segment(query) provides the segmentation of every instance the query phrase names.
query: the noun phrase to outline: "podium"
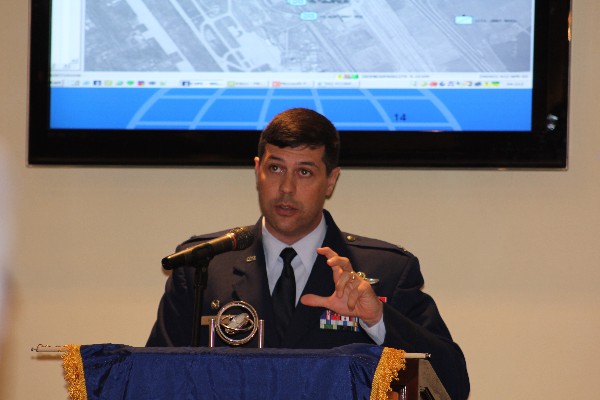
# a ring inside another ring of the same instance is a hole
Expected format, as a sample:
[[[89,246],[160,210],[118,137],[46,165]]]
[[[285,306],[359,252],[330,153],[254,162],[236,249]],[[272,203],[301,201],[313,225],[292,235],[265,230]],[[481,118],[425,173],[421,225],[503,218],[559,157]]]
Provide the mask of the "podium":
[[[398,394],[397,400],[450,400],[450,397],[427,359],[406,359],[406,369],[398,372],[398,379],[391,383],[392,392]]]
[[[392,382],[392,376],[384,371],[398,357],[386,357],[391,354],[397,355],[400,351],[367,344],[354,344],[326,350],[263,349],[219,347],[215,348],[140,348],[115,344],[70,346],[63,357],[70,398],[74,399],[172,399],[177,398],[207,400],[226,399],[263,400],[270,399],[351,399],[446,400],[450,399],[426,358],[402,358],[406,368],[398,372],[398,380]],[[392,392],[386,393],[385,389],[391,386]]]

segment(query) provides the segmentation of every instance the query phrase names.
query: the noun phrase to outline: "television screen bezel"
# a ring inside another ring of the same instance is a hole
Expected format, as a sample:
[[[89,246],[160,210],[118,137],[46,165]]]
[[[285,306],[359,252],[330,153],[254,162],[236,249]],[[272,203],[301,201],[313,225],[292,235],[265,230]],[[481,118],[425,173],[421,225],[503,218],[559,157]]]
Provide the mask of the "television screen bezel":
[[[461,168],[523,169],[566,169],[568,164],[568,105],[570,42],[570,19],[571,1],[549,0],[545,2],[535,1],[535,42],[532,116],[532,131],[385,131],[375,132],[341,131],[342,151],[340,160],[341,166],[354,167]],[[30,27],[30,65],[28,124],[28,161],[30,165],[113,166],[236,166],[251,165],[260,131],[142,130],[106,130],[50,129],[50,74],[49,49],[51,0],[31,0]]]

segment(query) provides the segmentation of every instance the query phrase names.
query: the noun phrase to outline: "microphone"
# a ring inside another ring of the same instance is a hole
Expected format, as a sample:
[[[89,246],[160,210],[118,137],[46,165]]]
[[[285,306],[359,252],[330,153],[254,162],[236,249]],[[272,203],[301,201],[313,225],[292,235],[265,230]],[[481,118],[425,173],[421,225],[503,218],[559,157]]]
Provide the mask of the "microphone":
[[[228,251],[247,249],[252,243],[254,239],[253,233],[246,227],[238,227],[231,230],[223,236],[190,247],[170,255],[162,259],[162,265],[165,270],[170,270],[179,267],[197,267],[200,261]]]

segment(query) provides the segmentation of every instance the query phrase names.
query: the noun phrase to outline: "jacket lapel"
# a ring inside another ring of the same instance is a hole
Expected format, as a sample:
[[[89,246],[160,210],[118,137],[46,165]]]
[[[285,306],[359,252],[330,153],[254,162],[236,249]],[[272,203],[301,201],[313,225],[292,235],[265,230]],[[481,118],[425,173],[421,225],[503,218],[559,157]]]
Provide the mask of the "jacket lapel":
[[[255,308],[259,319],[265,320],[264,338],[266,347],[276,347],[275,343],[279,342],[274,328],[270,322],[274,320],[274,314],[265,263],[264,252],[262,241],[262,230],[261,219],[255,226],[253,231],[255,238],[253,245],[244,252],[234,266],[234,277],[232,286],[234,298],[245,301]]]

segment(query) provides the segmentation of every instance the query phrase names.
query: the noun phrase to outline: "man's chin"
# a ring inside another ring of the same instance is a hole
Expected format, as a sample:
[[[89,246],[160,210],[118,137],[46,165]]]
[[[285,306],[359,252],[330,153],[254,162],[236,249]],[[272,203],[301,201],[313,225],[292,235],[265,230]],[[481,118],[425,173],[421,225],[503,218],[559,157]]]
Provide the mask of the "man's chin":
[[[290,217],[277,217],[274,221],[270,221],[267,225],[268,231],[280,240],[288,243],[292,243],[302,236],[298,225],[295,218]]]

